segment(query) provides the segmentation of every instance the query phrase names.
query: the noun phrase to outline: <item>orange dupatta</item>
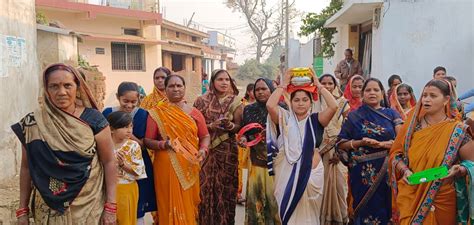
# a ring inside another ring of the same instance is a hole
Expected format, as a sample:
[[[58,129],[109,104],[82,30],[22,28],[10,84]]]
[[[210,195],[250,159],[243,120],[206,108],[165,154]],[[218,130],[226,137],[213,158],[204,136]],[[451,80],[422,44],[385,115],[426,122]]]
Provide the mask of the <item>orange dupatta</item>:
[[[390,107],[398,112],[403,120],[406,120],[409,112],[410,112],[411,109],[416,106],[416,99],[413,93],[411,93],[411,98],[408,104],[409,104],[410,109],[407,111],[404,110],[398,99],[398,88],[399,88],[401,84],[400,84],[396,86],[389,97],[390,99]]]
[[[152,109],[160,103],[158,102],[164,101],[168,100],[167,99],[166,95],[161,91],[154,87],[153,91],[150,95],[146,96],[140,104],[140,107],[147,110],[151,110]]]
[[[199,178],[199,172],[200,168],[199,161],[191,161],[183,154],[189,154],[197,156],[199,147],[198,129],[194,119],[177,106],[163,101],[160,101],[154,109],[149,111],[151,117],[156,121],[158,127],[164,140],[169,138],[173,143],[172,144],[175,151],[168,151],[172,165],[183,189],[186,190],[193,186]]]
[[[392,198],[392,208],[393,214],[392,219],[395,223],[404,225],[413,224],[454,224],[456,220],[456,195],[454,187],[449,185],[441,185],[441,180],[415,185],[408,185],[401,179],[403,174],[395,168],[400,161],[405,163],[413,173],[440,166],[445,165],[451,166],[457,159],[457,151],[465,134],[466,127],[457,120],[459,114],[456,108],[455,99],[451,96],[450,104],[447,104],[446,109],[447,115],[450,119],[435,125],[418,130],[415,129],[424,114],[420,100],[414,110],[409,113],[408,119],[398,134],[394,142],[390,151],[390,164],[389,171],[391,184],[393,193]]]

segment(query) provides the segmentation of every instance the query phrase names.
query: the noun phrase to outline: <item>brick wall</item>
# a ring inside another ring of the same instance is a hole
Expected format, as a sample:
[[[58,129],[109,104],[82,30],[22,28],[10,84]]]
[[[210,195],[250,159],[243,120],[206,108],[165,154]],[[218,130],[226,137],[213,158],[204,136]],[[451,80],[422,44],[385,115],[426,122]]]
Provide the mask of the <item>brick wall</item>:
[[[98,105],[97,105],[100,111],[104,108],[104,104],[106,93],[105,77],[101,72],[97,70],[80,68],[79,70],[85,75],[85,78],[88,85]]]

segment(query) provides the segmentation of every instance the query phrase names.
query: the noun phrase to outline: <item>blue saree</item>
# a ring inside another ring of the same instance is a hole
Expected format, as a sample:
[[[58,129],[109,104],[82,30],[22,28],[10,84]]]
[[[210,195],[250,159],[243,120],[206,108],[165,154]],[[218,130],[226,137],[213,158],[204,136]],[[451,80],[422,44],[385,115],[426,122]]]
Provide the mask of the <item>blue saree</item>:
[[[353,214],[352,218],[355,225],[364,224],[388,224],[391,218],[391,196],[387,173],[388,165],[388,149],[379,149],[364,146],[355,150],[351,150],[348,156],[349,178],[349,183],[353,202],[352,206],[353,210]],[[389,108],[374,109],[364,103],[360,108],[350,113],[342,126],[338,143],[365,138],[370,138],[379,141],[385,141],[394,140],[396,136],[395,126],[402,124],[403,122],[399,114],[395,111]]]

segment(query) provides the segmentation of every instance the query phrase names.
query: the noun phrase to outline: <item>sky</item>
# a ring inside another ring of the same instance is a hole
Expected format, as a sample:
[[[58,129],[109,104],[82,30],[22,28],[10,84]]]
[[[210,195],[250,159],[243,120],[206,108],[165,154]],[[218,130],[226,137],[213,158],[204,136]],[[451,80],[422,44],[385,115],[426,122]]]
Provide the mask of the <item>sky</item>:
[[[195,11],[193,21],[204,26],[200,26],[203,31],[210,30],[217,30],[230,36],[236,39],[236,45],[237,51],[235,57],[235,61],[241,64],[247,59],[252,57],[253,48],[249,47],[252,45],[251,32],[244,17],[238,12],[232,12],[224,3],[225,0],[160,0],[160,6],[162,9],[163,17],[168,20],[181,24],[189,20]],[[294,37],[306,42],[307,38],[301,38],[296,35],[301,25],[301,20],[302,16],[309,12],[319,12],[329,4],[330,0],[295,0],[295,8],[300,12],[298,17],[294,20],[295,22],[291,29]],[[280,0],[267,0],[269,6],[277,4]]]

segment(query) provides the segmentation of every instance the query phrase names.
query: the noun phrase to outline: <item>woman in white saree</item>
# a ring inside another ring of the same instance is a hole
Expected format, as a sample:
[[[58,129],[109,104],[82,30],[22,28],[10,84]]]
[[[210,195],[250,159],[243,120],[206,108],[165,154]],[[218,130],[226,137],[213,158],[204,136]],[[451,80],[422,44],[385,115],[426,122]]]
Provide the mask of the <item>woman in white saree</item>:
[[[267,107],[269,114],[267,129],[268,166],[270,175],[275,175],[275,196],[278,203],[280,219],[283,225],[291,224],[300,225],[308,224],[315,225],[320,225],[320,212],[324,181],[324,169],[319,152],[314,150],[321,144],[324,128],[331,120],[337,109],[337,104],[332,94],[323,87],[313,73],[313,88],[303,87],[293,89],[290,94],[289,110],[285,110],[278,105],[280,99],[291,79],[290,73],[287,73],[282,85],[275,90],[267,102]],[[323,111],[314,114],[311,110],[312,102],[317,99],[318,93],[323,97],[328,107]]]

